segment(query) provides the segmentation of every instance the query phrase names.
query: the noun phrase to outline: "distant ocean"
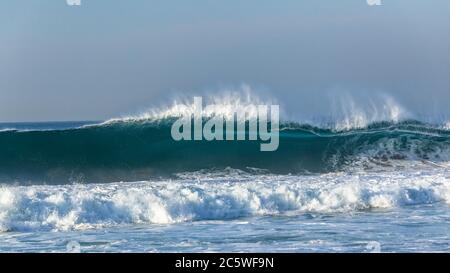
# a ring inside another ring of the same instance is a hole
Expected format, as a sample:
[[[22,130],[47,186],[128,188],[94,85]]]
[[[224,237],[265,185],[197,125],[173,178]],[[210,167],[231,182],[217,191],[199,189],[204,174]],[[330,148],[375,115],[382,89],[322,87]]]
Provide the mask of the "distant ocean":
[[[297,122],[282,122],[280,126],[280,146],[276,152],[260,153],[259,143],[246,141],[174,141],[169,134],[173,118],[165,116],[156,118],[120,119],[104,122],[0,123],[0,251],[91,252],[193,252],[239,251],[276,252],[381,252],[450,251],[450,132],[446,126],[411,120],[396,121],[384,120],[342,129]]]

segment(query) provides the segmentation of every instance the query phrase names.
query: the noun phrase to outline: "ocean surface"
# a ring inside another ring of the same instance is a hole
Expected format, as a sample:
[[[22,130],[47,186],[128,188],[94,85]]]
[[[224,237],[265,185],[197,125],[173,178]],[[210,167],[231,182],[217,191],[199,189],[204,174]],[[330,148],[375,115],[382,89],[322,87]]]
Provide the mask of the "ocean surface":
[[[411,120],[371,122],[362,126],[339,128],[306,123],[282,122],[280,128],[280,145],[278,151],[265,153],[259,151],[260,142],[240,141],[174,141],[170,135],[171,117],[153,119],[120,119],[103,122],[0,123],[0,251],[5,252],[312,252],[450,252],[450,133],[448,126]]]

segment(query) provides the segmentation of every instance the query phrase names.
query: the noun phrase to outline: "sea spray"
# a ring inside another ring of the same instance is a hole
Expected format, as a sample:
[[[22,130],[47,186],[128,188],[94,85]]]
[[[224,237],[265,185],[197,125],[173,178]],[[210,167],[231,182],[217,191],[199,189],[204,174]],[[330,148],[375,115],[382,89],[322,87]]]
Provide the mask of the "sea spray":
[[[185,115],[174,121],[171,127],[171,136],[176,141],[189,141],[193,140],[198,141],[204,140],[209,141],[236,141],[254,141],[258,140],[265,141],[269,143],[262,143],[260,147],[260,151],[277,151],[279,144],[279,105],[251,105],[251,109],[227,114],[229,115],[217,114],[204,122],[204,112],[208,112],[208,110],[203,111],[202,97],[194,97],[194,113]],[[208,105],[206,109],[219,107],[216,105]],[[256,116],[252,116],[252,112],[256,112]],[[266,118],[269,113],[270,121]],[[248,134],[245,129],[248,128]],[[270,124],[270,131],[268,128]]]

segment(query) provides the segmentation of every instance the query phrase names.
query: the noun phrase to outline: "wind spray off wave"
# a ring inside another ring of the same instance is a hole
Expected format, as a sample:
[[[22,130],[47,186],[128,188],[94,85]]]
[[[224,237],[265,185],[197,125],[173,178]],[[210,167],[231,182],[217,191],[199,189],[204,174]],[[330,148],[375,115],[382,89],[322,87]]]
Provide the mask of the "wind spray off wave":
[[[254,105],[249,109],[239,109],[232,113],[222,114],[215,112],[213,116],[203,124],[203,105],[201,97],[195,97],[194,100],[195,109],[193,114],[184,115],[172,123],[171,134],[172,138],[177,141],[199,141],[203,140],[212,141],[255,141],[259,139],[262,141],[268,141],[268,143],[262,143],[260,147],[261,151],[272,152],[277,150],[279,145],[279,105],[271,105],[270,108],[266,105]],[[215,109],[222,105],[209,105],[207,108]],[[245,131],[248,126],[248,133]],[[267,116],[269,112],[270,120]]]
[[[262,155],[260,151],[260,142],[247,141],[177,141],[172,138],[171,131],[174,123],[181,116],[195,109],[192,103],[178,103],[164,110],[156,111],[142,116],[111,120],[95,125],[49,130],[10,130],[0,132],[0,181],[4,183],[40,183],[63,184],[75,182],[92,183],[122,181],[135,181],[158,177],[172,177],[178,173],[195,171],[207,169],[218,170],[230,167],[235,169],[246,170],[254,168],[263,169],[270,173],[281,174],[321,173],[345,171],[408,168],[413,167],[445,167],[450,159],[450,132],[441,126],[412,120],[400,120],[397,107],[391,100],[380,106],[381,111],[364,114],[355,104],[351,109],[355,110],[355,118],[351,119],[349,111],[333,124],[325,122],[320,126],[316,124],[282,120],[279,125],[279,148],[268,155]],[[250,118],[258,113],[250,110],[257,109],[250,96],[245,99],[216,101],[213,108],[205,108],[203,115],[209,119],[216,117],[225,118],[232,113],[247,111]],[[364,118],[370,116],[369,123],[363,122]],[[348,127],[352,123],[356,127]]]

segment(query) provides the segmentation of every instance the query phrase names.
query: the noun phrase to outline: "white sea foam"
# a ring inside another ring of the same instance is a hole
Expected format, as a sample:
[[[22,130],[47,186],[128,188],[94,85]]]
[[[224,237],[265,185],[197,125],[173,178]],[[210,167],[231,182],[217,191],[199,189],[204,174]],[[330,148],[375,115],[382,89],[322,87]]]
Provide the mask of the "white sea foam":
[[[445,170],[436,170],[410,173],[350,174],[339,173],[313,176],[235,175],[220,177],[201,177],[168,181],[54,186],[0,186],[0,231],[52,230],[75,230],[127,224],[170,224],[187,221],[232,219],[241,217],[290,213],[318,212],[331,213],[346,213],[360,210],[381,209],[392,209],[405,206],[430,204],[438,202],[450,203],[450,173]]]
[[[450,121],[448,121],[444,123],[443,128],[443,129],[448,130],[450,130]]]
[[[320,109],[327,109],[326,112],[304,115],[302,108],[290,109],[285,109],[283,104],[275,98],[262,98],[257,92],[247,85],[243,86],[234,90],[228,90],[213,93],[205,97],[206,106],[211,105],[203,109],[202,116],[209,118],[215,116],[220,116],[228,119],[233,118],[234,113],[241,112],[249,113],[249,118],[257,118],[257,105],[268,105],[281,104],[280,109],[281,110],[280,117],[282,121],[293,122],[301,124],[308,124],[319,127],[332,129],[340,131],[367,127],[371,123],[387,121],[396,123],[412,117],[408,111],[397,102],[394,98],[387,95],[378,95],[374,97],[364,97],[364,99],[358,99],[349,93],[344,92],[340,92],[338,96],[334,96],[324,97],[322,103],[326,106]],[[108,120],[105,124],[117,122],[126,122],[155,121],[170,118],[193,115],[195,107],[192,97],[175,99],[169,106],[151,108],[141,114],[125,116]]]
[[[12,128],[2,128],[1,130],[0,128],[0,132],[6,132],[15,131],[18,129]]]
[[[351,95],[345,93],[332,101],[332,121],[331,121],[333,129],[341,131],[344,130],[348,130],[358,128],[364,128],[373,123],[386,121],[389,122],[397,123],[406,119],[410,116],[406,110],[397,102],[392,97],[385,95],[381,95],[375,98],[369,99],[362,101],[355,100]]]
[[[257,96],[248,85],[244,85],[235,90],[225,90],[219,93],[212,95],[204,96],[205,106],[202,110],[202,116],[208,118],[216,116],[221,116],[227,119],[232,119],[236,113],[246,112],[249,118],[256,118],[258,115],[258,105],[271,105],[276,104],[276,100],[272,99],[266,99],[264,100]],[[119,118],[111,119],[105,122],[107,123],[120,121],[131,122],[149,120],[162,120],[162,119],[193,115],[196,110],[196,107],[193,100],[193,96],[188,98],[181,98],[175,99],[169,106],[161,106],[152,108],[142,113],[136,115],[126,116]]]
[[[406,169],[408,170],[432,168],[448,168],[450,165],[450,148],[448,142],[433,141],[431,134],[423,133],[431,138],[430,139],[419,139],[415,137],[407,135],[395,138],[383,137],[371,143],[366,143],[357,147],[354,151],[354,154],[346,164],[345,169],[353,171],[367,169],[391,170]],[[333,160],[338,160],[339,154],[334,154],[330,162],[334,164]]]

